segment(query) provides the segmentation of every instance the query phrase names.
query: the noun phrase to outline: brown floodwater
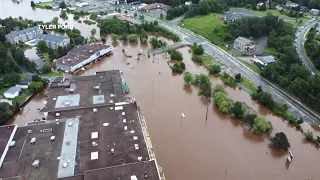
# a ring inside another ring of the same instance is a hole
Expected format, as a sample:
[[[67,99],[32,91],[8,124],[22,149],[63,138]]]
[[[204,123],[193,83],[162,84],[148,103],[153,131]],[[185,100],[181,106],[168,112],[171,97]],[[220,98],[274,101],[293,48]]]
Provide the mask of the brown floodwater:
[[[124,72],[124,78],[130,86],[131,96],[135,97],[142,109],[147,121],[149,130],[159,165],[163,168],[168,180],[210,180],[214,179],[251,180],[289,180],[320,179],[320,172],[318,168],[320,156],[319,150],[309,143],[305,142],[303,135],[298,131],[291,127],[279,117],[274,116],[271,112],[250,99],[250,97],[246,92],[236,89],[225,87],[230,96],[235,100],[244,101],[262,116],[271,121],[274,127],[272,135],[281,131],[286,133],[290,142],[294,158],[290,166],[286,164],[286,155],[270,148],[267,138],[254,135],[237,120],[220,113],[214,104],[210,102],[207,121],[205,118],[207,106],[206,101],[198,95],[197,88],[184,86],[183,75],[173,75],[167,64],[167,60],[164,54],[147,57],[147,52],[151,47],[128,43],[124,44],[121,43],[114,47],[113,55],[105,58],[80,74],[89,75],[98,71],[118,69]],[[41,95],[36,95],[22,112],[9,121],[22,125],[26,122],[41,117],[36,109],[44,106]],[[193,63],[188,48],[178,49],[183,53],[187,71],[194,73],[208,73],[204,68]],[[320,132],[304,123],[303,128],[311,130],[319,136]],[[124,47],[133,58],[125,58],[122,52]],[[214,85],[223,83],[217,78],[211,77]],[[144,54],[137,60],[137,54],[143,49]],[[181,113],[185,115],[181,128]]]

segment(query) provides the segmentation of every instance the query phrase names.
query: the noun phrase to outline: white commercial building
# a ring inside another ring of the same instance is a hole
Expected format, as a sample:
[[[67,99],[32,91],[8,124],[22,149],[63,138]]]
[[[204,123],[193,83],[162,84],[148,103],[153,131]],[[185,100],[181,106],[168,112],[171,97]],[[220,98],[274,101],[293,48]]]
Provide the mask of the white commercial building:
[[[17,44],[22,43],[35,39],[35,38],[43,33],[43,31],[39,26],[35,26],[33,27],[32,27],[18,31],[11,31],[9,34],[5,35],[6,41],[11,44]]]

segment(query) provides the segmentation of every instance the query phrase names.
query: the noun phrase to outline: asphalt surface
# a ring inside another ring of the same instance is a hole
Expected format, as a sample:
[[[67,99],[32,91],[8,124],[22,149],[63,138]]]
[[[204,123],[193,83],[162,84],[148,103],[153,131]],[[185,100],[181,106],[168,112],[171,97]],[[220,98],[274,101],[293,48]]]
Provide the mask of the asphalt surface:
[[[193,44],[195,42],[202,45],[206,53],[212,56],[213,58],[221,60],[224,64],[236,71],[237,73],[241,73],[243,77],[247,78],[249,80],[257,86],[261,85],[263,90],[270,93],[276,101],[282,103],[286,103],[289,107],[289,109],[295,116],[300,117],[305,121],[312,125],[320,126],[320,115],[316,113],[303,104],[295,98],[278,87],[266,79],[262,77],[243,64],[236,58],[231,55],[222,49],[214,45],[209,41],[205,38],[190,31],[190,30],[177,26],[178,19],[173,22],[168,23],[161,21],[149,16],[145,16],[145,20],[150,21],[157,20],[161,26],[177,34],[181,39],[183,43]]]
[[[312,75],[317,74],[317,71],[313,64],[308,59],[308,57],[304,49],[305,38],[307,33],[314,25],[320,21],[318,20],[316,21],[308,22],[308,23],[297,31],[296,36],[295,42],[296,50],[300,57],[304,66],[305,66],[309,69],[312,74]]]

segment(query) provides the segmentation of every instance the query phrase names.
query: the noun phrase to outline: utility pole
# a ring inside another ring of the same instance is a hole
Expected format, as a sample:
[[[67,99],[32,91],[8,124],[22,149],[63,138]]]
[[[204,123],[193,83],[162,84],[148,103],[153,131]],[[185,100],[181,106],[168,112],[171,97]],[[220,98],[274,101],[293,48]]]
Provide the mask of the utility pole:
[[[224,180],[226,180],[227,172],[226,170],[225,173]]]
[[[181,129],[182,127],[182,118],[186,118],[185,117],[184,113],[181,113]]]

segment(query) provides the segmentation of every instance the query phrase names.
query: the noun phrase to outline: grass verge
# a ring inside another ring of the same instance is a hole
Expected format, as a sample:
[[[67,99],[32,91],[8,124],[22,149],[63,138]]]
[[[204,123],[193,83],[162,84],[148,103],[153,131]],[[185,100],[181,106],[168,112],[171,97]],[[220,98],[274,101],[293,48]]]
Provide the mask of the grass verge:
[[[248,67],[255,72],[259,74],[263,71],[256,66],[250,63],[243,60],[239,60]]]
[[[228,32],[228,30],[226,24],[224,24],[224,21],[220,19],[220,15],[215,13],[212,13],[212,14],[204,16],[184,19],[179,25],[194,32],[195,33],[200,35],[206,38],[214,44],[224,49],[225,50],[227,49],[225,45],[224,40],[226,36],[231,36]]]
[[[243,78],[241,83],[246,87],[251,90],[255,92],[256,91],[258,90],[258,87],[250,81],[248,79],[244,78]]]
[[[45,74],[45,75],[57,77],[62,77],[63,75],[63,73],[59,72],[52,72]]]
[[[36,6],[37,8],[41,8],[45,9],[49,6],[50,6],[55,2],[52,1],[50,2],[37,3]]]

